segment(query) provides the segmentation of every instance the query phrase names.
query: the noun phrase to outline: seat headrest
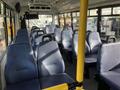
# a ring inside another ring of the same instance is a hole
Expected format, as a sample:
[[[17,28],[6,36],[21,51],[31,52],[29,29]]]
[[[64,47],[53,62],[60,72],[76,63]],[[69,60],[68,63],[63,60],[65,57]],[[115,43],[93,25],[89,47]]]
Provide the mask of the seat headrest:
[[[46,34],[42,36],[42,42],[45,42],[48,41],[46,42],[51,41],[55,40],[54,35],[55,34]]]
[[[55,32],[55,38],[58,43],[60,43],[62,39],[62,32],[61,28],[56,28],[54,34]]]
[[[95,32],[90,32],[88,38],[88,43],[90,47],[91,51],[91,53],[95,53],[99,51],[98,50],[101,45],[102,44],[101,39],[98,32],[94,31]]]
[[[48,25],[50,26],[46,26],[46,32],[47,34],[54,33],[55,26],[53,25]]]

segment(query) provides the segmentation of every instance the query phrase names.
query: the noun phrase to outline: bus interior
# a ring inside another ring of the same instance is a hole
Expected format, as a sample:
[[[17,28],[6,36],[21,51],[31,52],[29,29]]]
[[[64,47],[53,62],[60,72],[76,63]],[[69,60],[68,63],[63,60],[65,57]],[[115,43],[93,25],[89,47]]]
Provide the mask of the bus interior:
[[[0,90],[120,90],[120,28],[120,0],[0,0]]]

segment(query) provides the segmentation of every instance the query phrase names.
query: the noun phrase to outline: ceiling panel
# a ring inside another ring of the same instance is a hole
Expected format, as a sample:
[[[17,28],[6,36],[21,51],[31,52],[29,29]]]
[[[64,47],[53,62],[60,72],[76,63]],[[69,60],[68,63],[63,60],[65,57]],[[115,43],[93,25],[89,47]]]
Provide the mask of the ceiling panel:
[[[80,4],[79,5],[80,1],[80,0],[5,0],[7,3],[13,7],[15,7],[13,6],[17,3],[15,2],[20,2],[21,4],[21,6],[26,7],[24,6],[28,6],[28,4],[32,1],[32,3],[38,3],[43,4],[41,3],[45,4],[43,3],[50,4],[53,8],[54,9],[60,12],[62,12],[72,9],[70,10],[74,9],[79,8]],[[115,3],[119,4],[118,3],[120,4],[120,0],[89,0],[89,7],[95,7],[104,5],[113,4],[117,4]]]

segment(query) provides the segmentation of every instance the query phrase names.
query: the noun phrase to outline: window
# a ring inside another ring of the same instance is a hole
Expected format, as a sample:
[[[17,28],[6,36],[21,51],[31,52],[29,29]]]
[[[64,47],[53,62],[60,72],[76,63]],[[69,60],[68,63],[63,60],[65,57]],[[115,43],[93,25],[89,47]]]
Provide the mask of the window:
[[[87,11],[87,16],[91,15],[90,14],[90,10]]]
[[[71,25],[71,14],[69,13],[67,13],[67,16],[65,18],[65,24],[69,25],[70,27]]]
[[[77,16],[79,17],[80,16],[80,12],[77,12]]]
[[[91,10],[90,11],[90,16],[94,16],[99,14],[97,14],[97,9],[93,9]]]
[[[109,16],[105,17],[107,16],[103,17],[102,16],[101,27],[101,32],[105,34],[102,35],[102,37],[107,36],[112,36],[111,40],[112,38],[112,40],[109,41],[110,38],[106,39],[107,42],[110,43],[108,42],[113,42],[113,41],[116,37],[116,41],[119,42],[120,40],[120,19],[119,15],[117,16]]]
[[[120,7],[114,7],[113,10],[113,14],[120,14]]]
[[[97,31],[97,17],[88,17],[87,22],[87,32],[88,30],[93,31]]]
[[[52,22],[52,15],[39,15],[39,19],[30,19],[29,22],[29,26],[28,23],[27,24],[28,20],[26,20],[27,27],[32,28],[32,26],[36,26],[41,28],[42,30],[46,25],[50,25]]]
[[[67,17],[67,13],[65,13],[64,16]]]
[[[73,20],[72,25],[73,23],[73,30],[78,30],[79,26],[79,16],[77,16],[81,14],[79,12],[75,12],[73,13],[72,14]]]
[[[73,18],[74,17],[78,16],[77,15],[76,12],[72,13]]]
[[[58,16],[56,14],[55,19],[55,24],[58,25]]]
[[[10,21],[10,17],[8,17],[6,18],[7,22],[7,26],[8,36],[8,44],[12,43],[11,42],[11,34]]]
[[[4,23],[4,17],[0,17],[0,59],[6,49],[6,41],[5,36]]]
[[[102,11],[102,15],[111,15],[112,11],[111,10],[113,9],[109,8],[103,8]]]
[[[4,5],[1,1],[0,4],[0,14],[4,14]]]

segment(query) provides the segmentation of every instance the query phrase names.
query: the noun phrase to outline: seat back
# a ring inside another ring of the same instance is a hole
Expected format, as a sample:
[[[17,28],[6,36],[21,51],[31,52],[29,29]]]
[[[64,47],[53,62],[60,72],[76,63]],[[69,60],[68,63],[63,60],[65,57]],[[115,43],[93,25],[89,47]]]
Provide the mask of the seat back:
[[[76,55],[78,55],[78,32],[75,32],[73,39],[73,48],[74,50]],[[86,40],[85,43],[85,54],[88,54],[90,52],[90,48]]]
[[[23,36],[28,36],[28,34],[27,29],[21,29],[17,32],[17,36],[21,37],[20,36],[22,37]]]
[[[30,80],[34,79],[38,77],[38,75],[35,62],[34,62],[32,50],[31,50],[29,45],[27,44],[12,44],[14,45],[10,45],[8,48],[7,56],[7,60],[5,68],[5,75],[6,83],[9,84],[13,84],[26,81],[29,80]]]
[[[98,57],[99,61],[98,59],[100,67],[100,71],[101,73],[113,70],[114,69],[118,70],[117,69],[119,65],[119,73],[120,71],[120,43],[111,43],[109,44],[105,44],[103,45],[99,54],[99,59]]]
[[[73,32],[71,28],[67,29],[69,28],[67,28],[63,30],[62,33],[62,42],[64,49],[71,51],[72,49],[72,44]]]
[[[38,53],[38,57],[37,57],[39,69],[39,72],[41,77],[46,76],[55,75],[60,73],[64,73],[65,69],[64,63],[58,47],[57,42],[53,41],[49,41],[45,42],[41,45],[39,46],[37,51]]]
[[[49,34],[54,33],[55,26],[53,25],[49,25],[47,26],[46,27],[46,34]]]
[[[91,53],[97,53],[99,48],[100,47],[102,43],[98,32],[94,31],[95,32],[90,32],[89,36],[88,37],[88,43],[90,47],[91,51]]]
[[[28,36],[16,36],[15,41],[15,43],[28,43],[29,45],[29,40]]]
[[[55,40],[59,43],[61,43],[62,39],[61,35],[62,37],[62,30],[59,28],[55,28],[54,35],[55,33]]]

